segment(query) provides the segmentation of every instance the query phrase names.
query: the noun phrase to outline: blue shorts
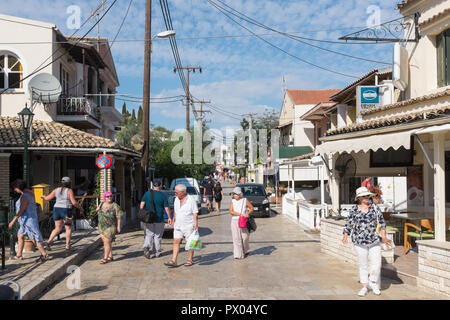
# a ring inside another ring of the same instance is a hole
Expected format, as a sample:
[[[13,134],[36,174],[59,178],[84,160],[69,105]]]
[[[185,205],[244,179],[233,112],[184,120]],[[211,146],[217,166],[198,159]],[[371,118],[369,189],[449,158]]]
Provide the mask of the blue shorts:
[[[54,221],[63,220],[67,217],[71,218],[72,216],[72,209],[66,208],[53,207],[53,219]]]

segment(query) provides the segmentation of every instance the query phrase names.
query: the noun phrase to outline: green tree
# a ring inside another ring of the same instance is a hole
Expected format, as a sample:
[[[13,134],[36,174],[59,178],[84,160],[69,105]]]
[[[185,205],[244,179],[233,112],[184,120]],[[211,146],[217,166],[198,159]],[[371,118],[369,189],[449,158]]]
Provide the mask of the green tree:
[[[135,109],[133,109],[131,117],[131,120],[138,120],[136,118]]]
[[[127,115],[127,111],[126,102],[124,102],[122,108],[122,115],[125,116]]]
[[[142,106],[139,106],[137,119],[138,123],[142,123],[143,121],[143,111]]]

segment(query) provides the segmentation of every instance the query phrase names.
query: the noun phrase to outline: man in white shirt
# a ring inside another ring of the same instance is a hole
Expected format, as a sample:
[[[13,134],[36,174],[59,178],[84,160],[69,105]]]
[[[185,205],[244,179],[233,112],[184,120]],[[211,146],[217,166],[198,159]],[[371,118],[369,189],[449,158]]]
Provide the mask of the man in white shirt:
[[[198,230],[198,208],[195,200],[186,194],[186,186],[180,184],[175,187],[175,191],[176,197],[174,203],[174,217],[172,221],[173,229],[173,255],[172,260],[164,263],[166,266],[173,267],[177,266],[177,258],[179,251],[181,241],[183,238],[187,240],[193,232]],[[192,261],[194,253],[194,250],[188,250],[188,260],[183,266],[192,266]]]

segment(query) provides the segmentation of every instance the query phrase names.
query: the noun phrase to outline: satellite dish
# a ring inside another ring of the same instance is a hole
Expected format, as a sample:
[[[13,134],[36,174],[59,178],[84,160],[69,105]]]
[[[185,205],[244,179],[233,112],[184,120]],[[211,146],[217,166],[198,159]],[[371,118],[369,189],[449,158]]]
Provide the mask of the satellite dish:
[[[32,78],[29,82],[28,87],[32,103],[35,101],[45,104],[55,103],[58,101],[62,91],[61,85],[57,78],[52,75],[48,73],[40,73]]]
[[[136,134],[130,139],[130,143],[134,149],[138,151],[142,150],[143,146],[144,146],[144,142],[140,134]]]

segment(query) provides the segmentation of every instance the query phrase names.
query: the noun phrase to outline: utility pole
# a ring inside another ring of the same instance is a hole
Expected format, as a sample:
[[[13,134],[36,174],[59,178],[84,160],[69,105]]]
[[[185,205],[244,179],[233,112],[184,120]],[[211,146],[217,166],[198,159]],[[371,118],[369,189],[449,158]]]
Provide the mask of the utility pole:
[[[152,6],[151,0],[146,0],[145,11],[145,34],[144,69],[143,92],[143,115],[142,138],[144,142],[143,150],[143,154],[141,162],[141,168],[143,172],[144,181],[143,179],[144,192],[147,191],[147,174],[148,168],[149,146],[149,138],[150,104],[150,79],[151,57],[151,4]]]
[[[203,104],[208,104],[212,102],[210,101],[206,101],[202,100],[200,101],[192,101],[192,104],[195,105],[193,104],[199,103],[200,105],[200,110],[195,110],[195,107],[193,106],[193,109],[194,114],[199,113],[200,113],[200,116],[198,117],[201,124],[202,126],[203,124],[203,118],[204,118],[203,114],[206,113],[211,113],[211,111],[209,110],[203,110]]]
[[[176,73],[176,71],[180,69],[182,70],[186,70],[187,74],[187,78],[186,97],[186,128],[187,132],[190,132],[190,95],[189,86],[190,72],[192,71],[195,73],[196,70],[199,70],[201,74],[202,72],[202,67],[201,66],[197,67],[174,67],[174,73]]]
[[[249,160],[250,168],[253,169],[254,167],[253,148],[253,138],[254,138],[252,133],[253,125],[253,116],[257,115],[255,114],[257,113],[250,113],[248,114],[243,114],[243,116],[249,116]]]

